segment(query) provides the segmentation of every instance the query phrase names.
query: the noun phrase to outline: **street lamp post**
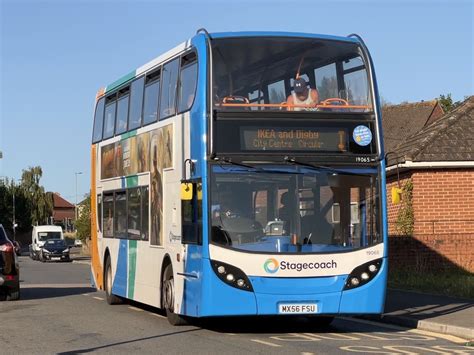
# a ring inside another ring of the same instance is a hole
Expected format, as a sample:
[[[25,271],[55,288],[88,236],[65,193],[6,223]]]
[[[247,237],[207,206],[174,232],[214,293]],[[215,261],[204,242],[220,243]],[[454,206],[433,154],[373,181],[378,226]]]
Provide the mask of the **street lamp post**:
[[[75,172],[75,212],[74,229],[76,224],[77,218],[77,186],[77,177],[83,173],[81,172]]]
[[[13,202],[12,200],[13,208],[13,218],[12,222],[13,232],[13,239],[15,242],[16,238],[16,224],[15,207],[15,184],[13,181],[13,185],[12,192],[13,192],[12,196]]]
[[[16,191],[15,179],[13,179],[12,184],[12,207],[13,216],[12,220],[13,238],[14,242],[16,239],[16,229],[17,225],[16,220],[16,212],[15,189]],[[20,180],[19,180],[20,182],[22,181]]]

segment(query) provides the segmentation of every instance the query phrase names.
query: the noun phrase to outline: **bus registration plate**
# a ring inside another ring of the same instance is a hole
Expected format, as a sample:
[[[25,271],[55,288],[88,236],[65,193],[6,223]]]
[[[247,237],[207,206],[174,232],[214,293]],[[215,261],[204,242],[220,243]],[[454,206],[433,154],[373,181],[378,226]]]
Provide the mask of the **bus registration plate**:
[[[279,304],[279,313],[282,314],[308,314],[317,313],[317,304],[315,303],[302,304],[298,303],[286,303],[282,304]]]

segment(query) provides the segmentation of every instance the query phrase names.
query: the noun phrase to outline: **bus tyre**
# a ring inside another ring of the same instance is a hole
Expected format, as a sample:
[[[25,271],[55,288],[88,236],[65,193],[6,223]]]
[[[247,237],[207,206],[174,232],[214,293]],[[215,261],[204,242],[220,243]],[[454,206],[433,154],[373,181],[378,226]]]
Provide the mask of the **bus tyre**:
[[[105,286],[106,298],[108,304],[111,305],[118,304],[122,303],[122,299],[116,295],[112,294],[112,272],[110,258],[106,258],[105,278],[104,282]]]
[[[168,265],[165,269],[162,284],[162,303],[166,313],[167,318],[170,324],[174,326],[184,325],[187,324],[186,320],[181,316],[175,313],[174,312],[174,283],[173,270],[171,265]]]

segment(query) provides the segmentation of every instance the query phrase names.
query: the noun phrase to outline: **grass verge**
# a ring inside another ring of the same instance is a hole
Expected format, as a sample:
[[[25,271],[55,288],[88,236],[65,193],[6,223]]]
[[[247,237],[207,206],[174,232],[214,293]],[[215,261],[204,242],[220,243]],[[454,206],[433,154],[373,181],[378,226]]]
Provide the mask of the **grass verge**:
[[[397,269],[389,271],[388,286],[391,288],[417,291],[422,292],[470,299],[474,299],[474,274],[459,270],[423,271],[418,271],[411,269]]]

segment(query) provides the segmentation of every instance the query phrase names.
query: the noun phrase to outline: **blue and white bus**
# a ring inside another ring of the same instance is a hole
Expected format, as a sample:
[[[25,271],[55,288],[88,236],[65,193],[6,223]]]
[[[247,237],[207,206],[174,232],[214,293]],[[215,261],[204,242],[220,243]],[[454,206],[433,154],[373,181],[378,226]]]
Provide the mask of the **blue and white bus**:
[[[262,315],[305,315],[327,319],[340,314],[375,314],[383,312],[387,277],[387,240],[384,160],[379,99],[372,61],[363,41],[357,36],[340,37],[299,33],[268,32],[212,33],[200,29],[194,37],[99,91],[96,99],[91,158],[92,252],[92,276],[97,288],[105,291],[110,304],[129,299],[165,309],[170,323],[179,324],[187,317]]]

